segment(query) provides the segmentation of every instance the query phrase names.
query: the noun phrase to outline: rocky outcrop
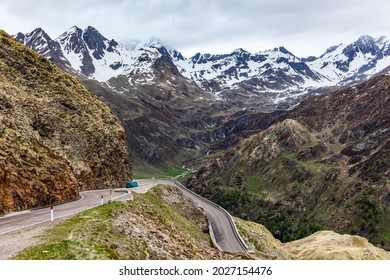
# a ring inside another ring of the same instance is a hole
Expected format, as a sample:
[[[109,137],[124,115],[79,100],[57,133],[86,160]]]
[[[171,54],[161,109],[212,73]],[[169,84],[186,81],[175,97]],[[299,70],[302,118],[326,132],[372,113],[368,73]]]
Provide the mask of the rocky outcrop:
[[[356,235],[340,234],[333,231],[319,231],[307,237],[294,241],[286,243],[282,243],[273,237],[272,235],[263,225],[235,218],[235,221],[238,226],[240,233],[250,247],[252,254],[261,259],[281,259],[310,260],[390,260],[390,252],[374,246],[365,238]]]
[[[282,260],[294,259],[292,255],[284,248],[281,242],[277,239],[273,237],[272,233],[267,230],[263,225],[249,221],[245,221],[241,219],[235,217],[234,220],[238,228],[239,232],[241,236],[249,247],[250,252],[258,258],[261,259],[284,259]]]
[[[110,175],[118,183],[122,183],[131,176],[131,165],[129,161],[124,130],[106,105],[101,102],[76,79],[58,69],[55,65],[18,42],[1,30],[0,35],[0,213],[42,206],[77,198],[79,190],[102,188],[110,181]]]
[[[302,260],[390,260],[390,253],[369,243],[366,239],[359,236],[355,236],[346,234],[342,235],[336,233],[332,231],[320,231],[308,237],[295,241],[283,244],[283,248],[292,254],[296,258]]]

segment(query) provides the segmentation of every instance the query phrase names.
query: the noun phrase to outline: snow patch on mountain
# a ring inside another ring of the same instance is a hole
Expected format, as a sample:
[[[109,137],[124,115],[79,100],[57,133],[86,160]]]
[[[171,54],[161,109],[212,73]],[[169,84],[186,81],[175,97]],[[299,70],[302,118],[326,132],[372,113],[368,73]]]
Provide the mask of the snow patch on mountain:
[[[175,60],[175,63],[182,74],[186,77],[193,80],[200,86],[209,81],[217,81],[222,87],[233,88],[237,88],[242,84],[253,78],[255,78],[261,81],[265,81],[269,84],[276,84],[280,83],[278,72],[292,77],[290,83],[282,86],[283,90],[292,87],[306,87],[319,86],[325,83],[329,83],[328,79],[317,73],[310,70],[308,66],[297,57],[282,47],[271,50],[265,51],[252,54],[242,49],[238,49],[229,54],[222,55],[196,54],[193,58],[179,60]],[[264,85],[260,82],[255,88],[261,91],[265,90],[279,92],[280,88],[270,88]]]
[[[65,56],[70,62],[73,68],[79,72],[85,74],[81,66],[85,66],[85,61],[90,60],[94,69],[93,73],[86,74],[89,78],[97,80],[101,82],[106,82],[113,77],[124,75],[129,77],[129,79],[136,75],[142,77],[144,74],[147,81],[149,81],[153,75],[152,63],[161,55],[155,47],[159,46],[154,38],[144,42],[128,42],[124,44],[119,44],[112,40],[110,41],[99,34],[87,34],[87,30],[82,31],[75,26],[69,30],[60,36],[57,40],[60,44],[63,50]],[[86,43],[87,40],[99,40],[96,42],[97,48],[91,49]],[[89,38],[86,36],[94,36],[97,38]],[[74,36],[78,37],[75,40]]]
[[[210,82],[215,82],[219,85],[211,90],[217,92],[242,88],[254,92],[265,92],[277,94],[273,101],[279,102],[290,97],[289,95],[299,96],[307,93],[307,90],[323,87],[342,85],[367,78],[380,72],[390,65],[390,42],[385,36],[376,39],[363,34],[357,41],[350,44],[341,44],[328,48],[324,54],[318,58],[312,57],[305,59],[297,57],[283,47],[251,54],[243,49],[238,49],[229,54],[217,55],[203,54],[199,53],[190,58],[184,58],[178,59],[176,54],[173,60],[182,74],[189,79],[194,80],[197,84],[205,89],[210,90]]]
[[[340,84],[342,85],[354,80],[360,80],[371,76],[381,71],[390,65],[389,55],[390,57],[389,47],[390,41],[385,37],[381,37],[376,39],[366,35],[362,35],[357,41],[347,45],[343,44],[330,48],[319,58],[307,63],[310,67],[322,75],[328,78],[335,85]]]

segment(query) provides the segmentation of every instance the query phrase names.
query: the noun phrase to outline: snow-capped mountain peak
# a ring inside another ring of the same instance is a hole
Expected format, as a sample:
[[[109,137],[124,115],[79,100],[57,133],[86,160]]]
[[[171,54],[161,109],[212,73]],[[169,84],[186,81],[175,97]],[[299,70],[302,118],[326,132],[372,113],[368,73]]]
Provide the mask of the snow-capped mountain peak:
[[[291,56],[295,56],[284,47],[282,46],[275,48],[272,50],[272,52],[277,53],[281,53]]]
[[[19,33],[14,37],[36,51],[53,60],[58,64],[71,69],[87,77],[105,82],[111,78],[120,75],[126,75],[130,77],[136,74],[138,77],[145,76],[150,80],[152,75],[152,63],[161,55],[155,47],[162,47],[157,39],[150,40],[146,42],[140,42],[132,49],[123,46],[119,44],[114,40],[109,40],[105,37],[96,29],[90,26],[83,30],[77,26],[73,26],[58,37],[57,39],[53,40],[40,28],[35,29],[33,32],[26,34]]]
[[[371,45],[375,44],[375,42],[374,38],[368,35],[362,35],[358,38],[357,43],[364,45]]]
[[[321,58],[325,56],[334,52],[341,47],[343,47],[343,45],[341,42],[339,45],[335,45],[328,48],[320,57]]]
[[[63,38],[61,37],[66,37],[71,36],[75,34],[77,35],[78,34],[82,34],[83,30],[77,26],[73,26],[71,27],[58,37],[58,39]]]
[[[36,29],[29,33],[25,34],[19,32],[15,37],[16,39],[25,44],[28,44],[33,47],[33,49],[41,53],[42,53],[42,51],[51,40],[47,33],[44,32],[42,28],[36,28]]]
[[[286,90],[293,86],[297,87],[304,86],[306,82],[317,83],[321,81],[321,76],[310,70],[308,66],[284,47],[279,47],[271,50],[255,53],[251,53],[242,49],[237,49],[228,54],[218,55],[202,54],[198,53],[189,59],[177,60],[176,62],[182,74],[188,78],[196,81],[198,85],[208,90],[215,92],[220,92],[226,89],[241,89],[243,86],[252,93],[268,92]],[[208,82],[212,81],[213,86]]]
[[[141,41],[139,40],[121,40],[120,42],[119,40],[119,45],[128,50],[131,51],[135,50],[138,45],[139,45]]]
[[[178,51],[176,50],[169,50],[170,56],[171,54],[172,59],[174,62],[182,60],[183,61],[187,59]]]
[[[249,52],[248,52],[242,48],[238,48],[234,50],[233,50],[232,54],[236,54],[238,55],[245,54],[249,54]]]
[[[69,29],[58,37],[56,40],[57,41],[61,44],[62,48],[68,53],[72,52],[79,53],[83,50],[84,46],[84,44],[82,40],[82,33],[83,33],[82,29],[78,28],[77,26],[73,26],[73,27]]]
[[[356,41],[349,44],[342,44],[330,48],[322,55],[317,59],[307,63],[312,68],[313,68],[322,75],[328,78],[334,85],[341,84],[346,84],[356,80],[361,80],[380,72],[385,68],[390,65],[390,54],[389,41],[386,40],[386,37],[374,38],[368,35],[361,35]]]
[[[19,32],[15,37],[19,41],[26,45],[35,51],[43,55],[58,65],[65,67],[70,67],[70,64],[64,56],[62,52],[60,44],[56,41],[51,39],[49,35],[41,28],[37,28],[30,33],[24,34]]]
[[[151,37],[151,38],[145,40],[138,43],[138,46],[137,44],[136,49],[149,48],[151,47],[156,48],[161,48],[163,45],[160,39],[159,39],[155,37]]]

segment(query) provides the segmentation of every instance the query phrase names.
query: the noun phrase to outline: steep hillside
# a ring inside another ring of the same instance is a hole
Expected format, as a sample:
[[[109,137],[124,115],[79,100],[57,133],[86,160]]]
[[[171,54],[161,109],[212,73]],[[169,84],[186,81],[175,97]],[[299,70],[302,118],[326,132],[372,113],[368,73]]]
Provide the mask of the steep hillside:
[[[259,133],[241,141],[233,147],[206,162],[188,182],[194,190],[218,203],[240,217],[262,223],[278,238],[284,242],[302,237],[324,228],[365,236],[374,244],[389,248],[390,244],[390,186],[390,141],[390,76],[379,76],[359,85],[333,93],[309,99],[287,114],[283,118]]]
[[[281,243],[280,240],[275,239],[272,235],[263,225],[235,218],[235,221],[241,235],[249,245],[254,255],[261,259],[275,259],[316,260],[390,260],[390,252],[386,251],[371,244],[366,239],[359,236],[346,234],[342,235],[336,233],[332,231],[319,231],[307,237],[294,241],[286,243]]]
[[[124,131],[108,107],[101,102],[76,79],[62,71],[42,56],[24,46],[1,30],[0,35],[0,213],[46,205],[77,198],[79,189],[103,188],[108,182],[111,175],[116,182],[121,183],[132,175],[128,156]]]

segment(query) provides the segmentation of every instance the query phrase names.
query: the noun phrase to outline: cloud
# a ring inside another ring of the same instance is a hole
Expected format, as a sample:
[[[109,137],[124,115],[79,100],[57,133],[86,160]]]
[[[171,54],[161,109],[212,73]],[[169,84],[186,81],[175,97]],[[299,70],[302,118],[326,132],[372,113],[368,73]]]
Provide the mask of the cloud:
[[[364,1],[360,0],[297,0],[293,1],[287,0],[193,0],[120,0],[110,1],[96,0],[38,1],[16,0],[2,0],[0,2],[1,28],[11,33],[28,32],[39,26],[46,30],[52,37],[56,37],[74,24],[84,28],[89,25],[96,27],[105,37],[119,39],[145,39],[152,36],[160,38],[169,45],[183,51],[188,55],[195,51],[220,53],[230,51],[239,47],[252,51],[258,51],[282,45],[298,55],[306,55],[319,54],[332,44],[351,41],[363,34],[370,34],[374,36],[387,35],[390,29],[390,23],[387,19],[390,11],[390,2],[379,0]]]

